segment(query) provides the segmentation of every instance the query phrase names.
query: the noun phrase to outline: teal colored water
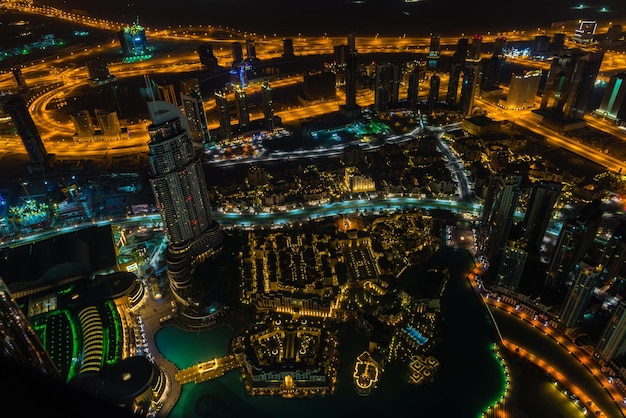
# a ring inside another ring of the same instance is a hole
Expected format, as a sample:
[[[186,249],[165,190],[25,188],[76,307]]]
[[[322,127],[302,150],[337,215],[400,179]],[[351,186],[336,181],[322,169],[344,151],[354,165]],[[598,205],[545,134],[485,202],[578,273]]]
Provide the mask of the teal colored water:
[[[408,372],[405,367],[387,367],[377,388],[367,397],[359,396],[354,390],[351,376],[356,356],[367,348],[367,340],[346,326],[340,331],[341,351],[338,385],[333,395],[304,399],[285,399],[273,397],[251,397],[246,393],[238,370],[234,370],[217,379],[199,384],[187,384],[183,386],[181,396],[168,418],[231,417],[263,417],[284,418],[296,416],[304,418],[315,417],[336,418],[383,416],[406,417],[477,417],[503,392],[505,381],[503,370],[492,349],[495,338],[488,315],[467,282],[466,276],[473,266],[473,261],[467,252],[443,248],[428,264],[408,271],[402,280],[416,280],[431,267],[446,265],[450,268],[451,277],[441,302],[441,309],[445,316],[441,331],[442,341],[433,353],[441,363],[435,382],[427,386],[415,387],[408,383]],[[180,368],[226,354],[231,332],[229,327],[221,326],[208,331],[199,333],[187,333],[174,327],[167,327],[157,332],[156,341],[160,352]]]

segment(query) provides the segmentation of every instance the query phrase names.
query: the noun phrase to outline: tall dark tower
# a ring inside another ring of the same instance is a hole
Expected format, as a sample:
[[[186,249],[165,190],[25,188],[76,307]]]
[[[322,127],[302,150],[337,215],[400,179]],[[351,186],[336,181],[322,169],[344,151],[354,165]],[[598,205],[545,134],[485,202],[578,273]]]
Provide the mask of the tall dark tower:
[[[245,131],[249,127],[250,119],[248,107],[247,102],[247,96],[245,90],[242,88],[235,88],[235,98],[236,110],[239,123],[239,127],[240,131]]]
[[[229,104],[227,98],[227,94],[225,90],[219,90],[214,93],[218,115],[218,118],[220,126],[220,130],[223,137],[227,139],[231,138],[232,133],[230,121],[230,113]]]
[[[534,185],[531,194],[528,204],[523,223],[524,237],[528,252],[534,255],[539,254],[545,233],[550,219],[553,213],[554,208],[563,188],[562,183],[550,182],[542,182],[538,184]]]
[[[474,35],[472,39],[471,50],[470,48],[469,58],[473,60],[479,60],[480,58],[481,51],[482,47],[482,39],[483,39],[481,35]]]
[[[430,79],[430,88],[427,103],[427,107],[428,113],[432,113],[435,109],[437,105],[439,97],[440,82],[440,78],[437,74],[433,74]]]
[[[180,109],[166,101],[151,101],[147,103],[152,122],[147,128],[150,136],[148,158],[151,169],[150,181],[157,205],[161,215],[168,242],[167,260],[169,285],[176,302],[184,309],[194,310],[197,306],[190,291],[191,280],[195,262],[213,254],[222,245],[223,237],[219,224],[212,218],[210,201],[200,158],[192,142],[187,121]]]
[[[614,280],[623,268],[626,261],[626,221],[622,221],[613,233],[604,250],[601,263],[605,280]]]
[[[28,86],[22,72],[20,68],[15,68],[11,70],[18,87],[20,91],[29,89],[28,88]]]
[[[600,272],[598,267],[582,261],[571,271],[572,283],[569,289],[564,303],[559,314],[559,320],[565,328],[570,328],[575,327],[582,316],[590,301],[593,295],[593,292],[599,280]]]
[[[211,44],[207,43],[203,43],[198,46],[197,50],[199,57],[200,62],[203,67],[208,70],[213,70],[219,67],[217,58],[214,54],[213,49]]]
[[[346,101],[344,107],[345,113],[351,114],[360,109],[356,102],[356,76],[357,58],[356,43],[354,35],[350,33],[348,36],[348,53],[346,57],[346,83],[345,87],[346,95]]]
[[[33,329],[28,320],[12,296],[4,281],[0,277],[0,322],[2,334],[0,341],[0,357],[15,363],[27,369],[32,369],[46,377],[63,384],[63,380],[57,368],[45,349],[41,341]]]
[[[431,35],[428,55],[427,56],[428,62],[428,66],[433,69],[437,68],[438,60],[440,56],[440,49],[441,33],[431,33]]]
[[[461,93],[459,101],[459,109],[462,115],[467,116],[471,116],[476,95],[479,94],[480,86],[482,79],[482,60],[468,60],[465,61],[465,68],[463,74],[463,79],[461,89]]]
[[[34,170],[49,168],[53,164],[54,160],[51,155],[49,155],[39,134],[36,126],[29,112],[23,97],[19,95],[10,96],[3,102],[3,109],[4,113],[10,116],[20,136],[28,154],[30,163],[29,167]]]
[[[548,111],[564,120],[572,118],[581,118],[588,111],[589,99],[603,59],[603,52],[586,52],[577,50],[572,52],[565,53],[553,59],[546,81],[541,101],[540,110]]]
[[[520,188],[521,178],[517,176],[506,177],[501,175],[498,179],[494,202],[490,209],[486,227],[489,238],[487,245],[487,257],[492,258],[501,253],[504,248],[509,236],[510,231],[513,224],[515,212],[517,208],[519,197],[521,192]]]
[[[398,65],[394,63],[376,63],[374,108],[378,112],[387,111],[390,107],[394,107],[398,102],[400,79],[400,69]]]
[[[449,80],[448,87],[446,95],[446,103],[450,106],[457,106],[457,99],[459,82],[463,68],[463,61],[458,60],[451,63],[451,67],[449,73]]]
[[[469,39],[467,38],[460,38],[457,43],[457,46],[453,56],[455,60],[464,60],[468,57]]]
[[[419,87],[422,81],[426,80],[426,67],[427,63],[424,61],[419,61],[414,63],[407,68],[408,74],[408,83],[407,100],[408,108],[413,111],[417,110],[419,103]]]
[[[601,222],[602,211],[600,205],[601,201],[593,201],[586,206],[576,218],[566,220],[562,227],[548,267],[545,283],[546,286],[560,289],[565,282],[572,269],[585,257],[594,240]]]
[[[242,63],[244,59],[242,46],[240,42],[234,42],[230,45],[232,45],[232,57],[233,61],[232,62],[233,64],[237,64]]]
[[[293,44],[293,40],[289,38],[283,40],[283,57],[287,58],[291,58],[295,57],[294,49]]]
[[[269,131],[272,132],[276,129],[275,120],[273,107],[272,96],[272,89],[268,81],[263,81],[261,85],[262,107],[264,118],[263,126]]]

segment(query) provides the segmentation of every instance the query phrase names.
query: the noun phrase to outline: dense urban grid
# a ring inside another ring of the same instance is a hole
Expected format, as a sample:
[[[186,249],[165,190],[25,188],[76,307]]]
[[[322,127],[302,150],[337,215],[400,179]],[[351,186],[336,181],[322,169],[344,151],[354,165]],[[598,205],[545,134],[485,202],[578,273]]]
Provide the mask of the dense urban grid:
[[[435,385],[445,367],[443,330],[452,320],[444,298],[458,278],[471,287],[470,298],[490,324],[490,351],[497,365],[494,391],[471,416],[500,417],[532,416],[533,407],[520,404],[519,375],[510,371],[524,362],[540,369],[573,414],[618,417],[626,413],[626,221],[622,196],[626,187],[626,35],[619,20],[560,22],[549,28],[453,37],[433,32],[428,38],[332,37],[269,37],[221,27],[147,29],[137,21],[116,22],[25,1],[3,1],[1,5],[0,86],[0,181],[0,324],[3,359],[32,385],[61,390],[49,394],[81,407],[89,400],[92,415],[167,416],[209,416],[216,405],[201,397],[193,406],[180,406],[187,388],[237,373],[247,397],[304,399],[337,397],[347,375],[353,392],[366,399],[384,391],[383,379],[397,371],[415,393]],[[159,338],[163,331],[197,335],[228,328],[224,350],[184,365],[168,356]],[[367,344],[350,357],[348,334]]]

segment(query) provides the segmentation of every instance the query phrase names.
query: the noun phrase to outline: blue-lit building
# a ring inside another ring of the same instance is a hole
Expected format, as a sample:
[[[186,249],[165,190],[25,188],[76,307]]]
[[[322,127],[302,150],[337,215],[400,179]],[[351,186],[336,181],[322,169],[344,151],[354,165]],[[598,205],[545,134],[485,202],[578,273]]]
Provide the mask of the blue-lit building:
[[[124,28],[118,32],[118,36],[123,55],[130,57],[138,57],[148,55],[150,54],[150,49],[148,45],[144,28],[138,24],[138,19],[130,26]]]

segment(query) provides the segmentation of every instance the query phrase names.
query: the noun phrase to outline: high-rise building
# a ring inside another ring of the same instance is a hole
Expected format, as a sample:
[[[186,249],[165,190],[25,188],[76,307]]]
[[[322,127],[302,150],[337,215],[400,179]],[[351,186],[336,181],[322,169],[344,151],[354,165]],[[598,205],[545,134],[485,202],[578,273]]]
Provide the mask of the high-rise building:
[[[374,93],[374,109],[378,112],[383,112],[397,105],[399,97],[400,75],[400,68],[398,64],[386,62],[384,63],[376,63]]]
[[[336,73],[329,71],[308,71],[303,78],[303,94],[305,100],[311,100],[334,99],[336,98]]]
[[[626,73],[624,72],[612,75],[610,78],[598,109],[596,109],[593,113],[598,116],[603,117],[616,123],[622,123],[626,118],[626,99]]]
[[[232,130],[230,120],[230,109],[227,97],[227,92],[224,90],[217,90],[214,94],[218,116],[219,123],[220,127],[220,132],[223,138],[230,139],[232,134]]]
[[[197,78],[191,78],[181,81],[181,100],[183,112],[187,118],[189,125],[189,133],[196,147],[201,148],[206,147],[211,140],[208,128],[206,115],[201,95],[199,83]]]
[[[247,97],[245,90],[241,88],[235,88],[235,102],[237,115],[239,126],[240,131],[245,131],[249,127],[250,121],[250,117],[248,108]]]
[[[427,109],[428,113],[432,113],[435,109],[437,105],[439,98],[440,78],[437,74],[433,74],[430,79],[430,86],[429,93],[427,101]]]
[[[533,46],[531,49],[531,53],[536,56],[540,56],[545,55],[550,51],[551,46],[550,37],[547,35],[535,35],[534,40]]]
[[[459,110],[463,116],[471,116],[473,111],[475,98],[479,91],[482,79],[482,74],[483,64],[481,60],[468,60],[465,61],[461,88],[461,92],[459,100]]]
[[[526,71],[522,74],[512,74],[509,84],[509,91],[506,99],[499,104],[509,109],[526,109],[534,106],[542,74],[542,70],[533,70],[531,71]]]
[[[466,59],[468,55],[469,43],[469,39],[467,38],[460,38],[458,40],[456,49],[452,57],[456,60],[464,60]]]
[[[626,353],[626,301],[621,300],[615,308],[609,320],[595,349],[595,356],[607,362]]]
[[[626,221],[622,221],[612,234],[605,247],[603,253],[601,263],[603,270],[603,276],[605,280],[616,280],[626,261]]]
[[[110,111],[98,109],[95,109],[95,116],[99,127],[102,133],[105,137],[119,137],[121,131],[121,127],[119,119],[116,111]]]
[[[508,241],[505,245],[502,256],[497,275],[497,283],[502,286],[515,291],[518,288],[526,262],[528,254],[524,247],[524,245],[516,241]]]
[[[427,61],[415,61],[406,67],[406,71],[408,75],[407,104],[409,109],[414,111],[418,109],[419,101],[419,88],[421,84],[426,78],[426,71]]]
[[[272,96],[272,89],[268,81],[263,81],[261,85],[262,107],[264,118],[263,126],[270,132],[272,132],[276,129],[275,123],[275,119],[273,107]]]
[[[291,58],[295,57],[294,49],[293,44],[293,40],[289,38],[283,40],[283,57],[287,58]]]
[[[509,235],[514,219],[515,212],[517,208],[519,197],[521,193],[520,187],[521,179],[519,176],[497,176],[495,179],[494,190],[495,196],[492,207],[483,209],[489,212],[487,223],[486,225],[489,238],[487,244],[487,254],[488,258],[492,258],[501,253],[506,243],[509,239]]]
[[[28,153],[30,164],[29,168],[33,170],[44,169],[51,166],[54,162],[53,156],[48,154],[37,128],[28,110],[28,108],[22,96],[18,95],[6,97],[2,103],[4,113],[10,116],[17,130]]]
[[[200,158],[189,135],[189,126],[183,113],[173,104],[163,101],[151,101],[147,103],[152,122],[147,128],[150,137],[148,158],[151,169],[150,181],[158,210],[160,211],[168,243],[167,256],[169,285],[176,302],[184,309],[195,310],[194,296],[189,292],[195,262],[211,255],[221,246],[223,239],[219,224],[212,218],[210,201]]]
[[[155,82],[153,82],[154,87],[156,91],[156,96],[158,100],[166,101],[178,106],[178,101],[175,88],[173,84],[167,83],[163,84],[159,84]]]
[[[599,70],[604,55],[604,51],[596,52],[589,52],[574,50],[563,54],[553,59],[546,80],[539,111],[546,111],[565,120],[572,118],[581,118],[588,110],[589,101]]]
[[[75,135],[80,138],[88,137],[92,137],[95,133],[95,127],[91,116],[88,110],[81,110],[71,114],[70,117],[73,123],[75,130]]]
[[[575,327],[587,308],[599,279],[600,275],[600,269],[595,266],[588,264],[584,261],[580,261],[571,271],[572,279],[572,283],[559,314],[559,320],[565,328],[571,328]]]
[[[12,73],[16,82],[17,86],[19,90],[27,90],[28,86],[25,79],[23,74],[20,68],[12,68]]]
[[[542,181],[533,186],[523,222],[523,234],[528,252],[536,255],[540,252],[546,230],[553,213],[555,205],[562,192],[563,186],[561,183]]]
[[[438,58],[440,55],[440,48],[441,34],[439,33],[431,33],[429,49],[428,56],[428,58]]]
[[[477,34],[478,35],[474,35],[472,39],[471,48],[469,52],[469,59],[474,60],[479,60],[480,58],[482,47],[482,36]]]
[[[99,57],[87,61],[87,67],[89,75],[89,78],[91,85],[96,86],[115,81],[116,77],[110,74],[107,64],[105,60]]]
[[[197,50],[199,57],[200,62],[203,67],[209,71],[217,69],[219,67],[217,58],[214,54],[213,49],[211,44],[207,43],[203,43],[198,46]]]
[[[345,85],[346,101],[342,109],[344,113],[351,115],[358,111],[360,108],[356,102],[356,86],[357,64],[356,40],[354,35],[351,32],[348,36],[347,48],[348,52],[346,57],[346,81]]]
[[[495,91],[499,94],[501,92],[500,85],[502,71],[506,62],[506,57],[503,55],[495,55],[495,54],[490,57],[482,59],[482,79],[480,84],[481,92],[481,96],[484,94],[488,94]]]
[[[145,33],[145,29],[139,24],[137,19],[132,25],[124,28],[118,32],[118,37],[123,54],[129,56],[143,55],[149,53],[149,49]]]
[[[0,320],[2,335],[0,342],[0,357],[20,365],[29,370],[34,370],[41,375],[51,379],[51,383],[57,380],[60,385],[64,383],[62,378],[57,368],[47,352],[43,344],[10,292],[4,281],[0,277]]]
[[[497,37],[494,41],[494,43],[492,53],[493,56],[504,56],[507,48],[507,38],[502,36],[501,37]]]
[[[457,102],[459,83],[463,69],[464,61],[458,60],[454,60],[451,64],[449,72],[449,78],[448,87],[446,95],[446,104],[450,106],[456,106]]]
[[[584,207],[579,215],[572,219],[569,219],[564,222],[551,257],[547,271],[545,285],[549,287],[560,289],[567,279],[570,272],[586,255],[594,240],[599,228],[602,214],[602,212],[599,201],[594,201]]]
[[[231,44],[232,50],[232,63],[235,64],[243,63],[244,59],[242,46],[240,42],[234,42]]]
[[[251,63],[252,62],[258,59],[256,55],[256,51],[255,42],[253,39],[246,39],[246,49],[247,61],[248,59]]]

